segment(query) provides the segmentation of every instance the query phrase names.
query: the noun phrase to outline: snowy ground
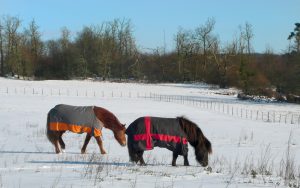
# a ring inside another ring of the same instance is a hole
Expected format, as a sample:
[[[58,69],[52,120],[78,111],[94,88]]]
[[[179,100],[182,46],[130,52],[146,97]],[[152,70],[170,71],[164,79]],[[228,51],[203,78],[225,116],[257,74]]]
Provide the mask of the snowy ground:
[[[291,186],[299,187],[300,171],[300,124],[268,123],[267,122],[242,119],[214,112],[195,106],[170,102],[156,101],[137,97],[153,93],[157,93],[165,95],[181,95],[221,100],[234,103],[236,105],[254,105],[239,102],[233,95],[219,95],[225,93],[235,94],[236,90],[218,90],[205,85],[171,84],[148,85],[144,84],[96,82],[88,81],[25,81],[0,79],[0,187],[141,187],[145,188],[152,187],[281,187]],[[95,105],[104,107],[115,113],[122,123],[129,124],[138,117],[147,115],[167,117],[172,117],[183,115],[197,123],[207,137],[212,143],[213,153],[210,157],[209,168],[204,168],[195,162],[192,146],[190,147],[189,158],[191,166],[187,167],[182,166],[183,160],[179,158],[177,167],[171,167],[172,153],[165,149],[156,148],[143,154],[148,166],[144,167],[137,166],[130,163],[126,147],[121,147],[114,139],[112,133],[108,130],[103,130],[104,145],[108,153],[107,155],[101,155],[94,139],[88,146],[88,154],[81,155],[80,150],[85,136],[69,133],[63,135],[66,143],[66,153],[58,155],[54,153],[54,148],[45,137],[46,116],[49,109],[60,103],[75,105]],[[288,104],[259,104],[259,108],[272,108],[281,111],[287,111],[300,112],[300,106]],[[295,176],[293,180],[283,180],[288,171],[291,177]]]

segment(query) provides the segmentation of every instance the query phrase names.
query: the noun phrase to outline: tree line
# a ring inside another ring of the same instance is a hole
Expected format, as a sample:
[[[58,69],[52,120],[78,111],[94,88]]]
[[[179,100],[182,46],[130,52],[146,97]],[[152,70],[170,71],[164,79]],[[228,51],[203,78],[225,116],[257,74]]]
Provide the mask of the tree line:
[[[209,18],[206,22],[191,30],[179,28],[174,37],[175,49],[167,53],[164,46],[153,49],[151,53],[142,52],[136,45],[131,21],[126,19],[117,19],[92,26],[85,26],[74,37],[67,27],[62,28],[59,39],[43,41],[41,31],[34,19],[23,29],[21,21],[18,17],[2,16],[0,20],[0,52],[1,60],[0,72],[1,76],[13,75],[12,76],[40,79],[66,79],[95,77],[103,79],[127,79],[142,80],[152,82],[172,82],[199,81],[216,84],[223,88],[234,86],[240,88],[247,94],[261,94],[270,95],[275,89],[277,93],[300,95],[300,24],[296,22],[294,30],[282,40],[289,40],[290,42],[285,53],[281,54],[274,54],[271,48],[266,48],[265,53],[255,53],[252,44],[254,36],[252,25],[247,22],[239,27],[238,35],[224,45],[214,30],[216,24],[214,18]]]

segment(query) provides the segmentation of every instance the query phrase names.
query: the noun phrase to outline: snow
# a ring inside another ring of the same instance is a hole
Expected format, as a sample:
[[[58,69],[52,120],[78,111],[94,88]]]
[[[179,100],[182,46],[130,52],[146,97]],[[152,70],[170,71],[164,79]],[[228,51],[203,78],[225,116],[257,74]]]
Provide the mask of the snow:
[[[172,96],[180,95],[199,100],[220,101],[240,107],[252,109],[272,110],[289,113],[299,114],[300,106],[286,103],[258,103],[239,101],[235,96],[238,90],[232,89],[223,90],[203,84],[153,84],[119,83],[84,81],[59,81],[55,80],[43,81],[25,81],[0,78],[0,187],[144,187],[244,187],[274,187],[299,186],[300,166],[300,126],[295,120],[295,124],[266,122],[232,116],[187,103],[165,102],[161,100],[153,100],[148,97],[151,93]],[[126,147],[121,147],[115,140],[111,131],[104,129],[103,134],[104,146],[108,154],[101,155],[96,143],[93,139],[88,146],[86,155],[79,154],[85,135],[69,133],[63,134],[66,145],[66,153],[58,155],[54,153],[54,148],[47,139],[45,133],[47,112],[58,103],[74,105],[97,105],[108,109],[114,113],[122,123],[129,124],[137,118],[144,115],[167,117],[185,116],[198,124],[207,138],[212,142],[213,152],[209,160],[209,167],[204,168],[197,164],[194,158],[193,147],[189,147],[189,159],[191,166],[187,167],[183,166],[183,159],[179,156],[176,167],[171,166],[172,153],[166,149],[156,148],[154,150],[145,152],[144,156],[147,166],[143,167],[130,163]],[[281,174],[286,170],[286,161],[292,162],[293,171],[296,177],[288,183]],[[288,147],[290,156],[287,161]]]

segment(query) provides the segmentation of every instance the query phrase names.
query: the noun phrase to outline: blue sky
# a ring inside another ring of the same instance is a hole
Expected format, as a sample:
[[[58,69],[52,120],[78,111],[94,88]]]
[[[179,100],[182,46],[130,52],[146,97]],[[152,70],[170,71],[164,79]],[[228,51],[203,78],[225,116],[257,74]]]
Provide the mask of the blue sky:
[[[140,49],[151,48],[155,48],[164,44],[164,33],[168,51],[175,47],[174,36],[180,27],[187,29],[194,29],[199,26],[204,24],[208,18],[214,18],[216,22],[214,33],[217,34],[223,45],[229,42],[238,34],[238,25],[242,25],[247,22],[252,25],[254,34],[253,45],[256,52],[263,52],[268,45],[277,53],[281,53],[286,49],[288,44],[287,37],[294,28],[294,22],[300,22],[300,0],[203,0],[105,0],[107,1],[99,0],[0,0],[0,16],[8,15],[19,17],[22,21],[22,26],[26,27],[33,18],[39,26],[44,40],[51,39],[55,39],[59,37],[61,28],[65,26],[72,31],[73,36],[85,26],[100,24],[105,21],[110,21],[116,18],[125,19],[130,19],[133,25],[136,42]]]

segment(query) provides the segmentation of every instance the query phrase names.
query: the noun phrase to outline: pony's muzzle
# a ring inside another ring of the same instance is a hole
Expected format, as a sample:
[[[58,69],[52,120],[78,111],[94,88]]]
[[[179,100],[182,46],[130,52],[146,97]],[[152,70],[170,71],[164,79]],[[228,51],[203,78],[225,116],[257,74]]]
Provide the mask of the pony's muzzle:
[[[123,143],[122,141],[121,146],[124,146],[122,147],[126,146],[126,141],[124,142]]]
[[[200,162],[201,166],[206,167],[208,164],[208,162]]]

